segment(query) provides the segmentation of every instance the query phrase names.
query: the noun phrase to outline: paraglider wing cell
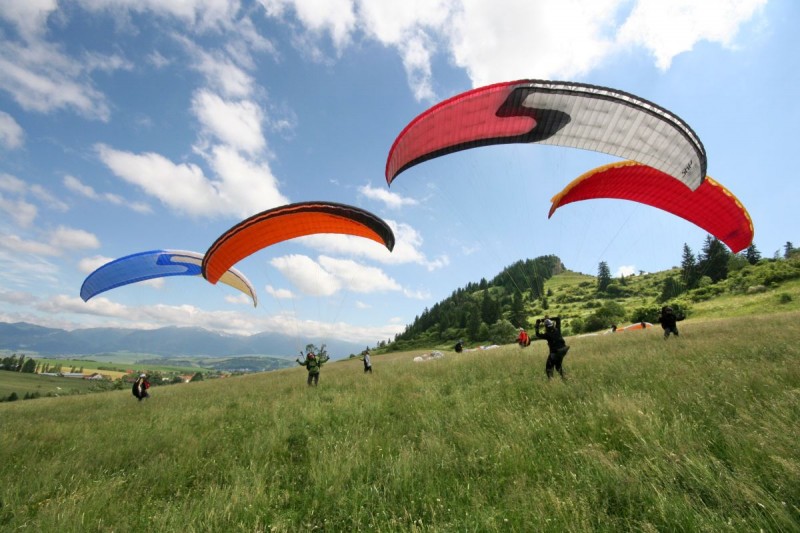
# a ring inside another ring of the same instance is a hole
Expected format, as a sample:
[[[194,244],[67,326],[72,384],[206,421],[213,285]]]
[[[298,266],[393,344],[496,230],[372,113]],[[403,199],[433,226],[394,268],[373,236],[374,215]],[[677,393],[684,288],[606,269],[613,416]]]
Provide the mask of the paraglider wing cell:
[[[722,241],[735,253],[747,248],[752,242],[754,234],[753,223],[747,211],[738,199],[722,185],[708,176],[694,192],[660,170],[631,161],[602,166],[589,171],[577,178],[553,198],[549,218],[561,206],[578,201],[603,198],[628,200],[656,207],[691,222]]]
[[[627,93],[609,88],[576,83],[534,80],[522,80],[492,85],[472,90],[446,100],[424,112],[407,125],[395,140],[387,158],[386,177],[388,185],[404,170],[430,159],[454,152],[482,146],[511,143],[539,143],[597,151],[640,162],[663,171],[693,190],[699,186],[705,177],[707,162],[705,149],[694,131],[679,117],[651,102]]]
[[[221,235],[208,250],[202,262],[202,271],[205,278],[212,283],[216,283],[228,268],[255,252],[271,245],[290,239],[313,234],[330,233],[358,236],[373,240],[385,246],[391,251],[395,242],[394,235],[391,229],[383,220],[372,214],[359,208],[330,202],[302,202],[271,209],[255,215],[237,224]]]
[[[146,280],[171,276],[200,276],[203,254],[187,251],[165,250],[153,250],[134,254],[117,259],[103,265],[90,274],[83,282],[80,293],[82,299],[86,301],[100,293],[122,286]],[[248,279],[237,270],[232,269],[223,275],[223,282],[237,289],[251,297],[255,306],[257,302],[255,291]]]

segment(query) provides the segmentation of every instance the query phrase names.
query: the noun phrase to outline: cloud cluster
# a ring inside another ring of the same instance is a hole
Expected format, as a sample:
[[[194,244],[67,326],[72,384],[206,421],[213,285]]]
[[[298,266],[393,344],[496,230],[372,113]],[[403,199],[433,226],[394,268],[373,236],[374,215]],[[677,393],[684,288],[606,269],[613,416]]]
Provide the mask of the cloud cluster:
[[[69,251],[98,248],[100,244],[96,236],[89,232],[79,229],[60,226],[44,232],[44,240],[28,240],[11,233],[0,235],[0,249],[4,249],[22,254],[28,254],[42,256],[60,256]]]
[[[704,40],[732,47],[740,26],[766,4],[766,0],[676,0],[664,3],[658,0],[539,0],[535,2],[524,0],[408,0],[400,3],[363,0],[259,0],[264,15],[291,24],[297,34],[295,40],[312,57],[325,56],[316,43],[326,36],[340,55],[360,36],[396,49],[403,60],[410,86],[419,100],[435,98],[432,64],[435,55],[444,55],[466,71],[475,86],[499,80],[535,77],[570,79],[583,76],[619,53],[640,46],[651,53],[658,68],[667,69],[674,58]],[[0,41],[0,89],[10,92],[23,108],[41,111],[71,108],[90,117],[107,121],[110,111],[105,96],[94,87],[88,75],[94,70],[132,68],[124,58],[114,55],[73,58],[46,40],[48,20],[60,11],[57,0],[7,0],[0,16],[15,27],[20,39]],[[195,67],[208,77],[210,89],[228,97],[242,98],[252,94],[252,77],[246,73],[253,52],[277,53],[273,44],[260,34],[245,6],[238,0],[76,0],[82,8],[127,20],[130,14],[142,13],[177,22],[187,34],[218,32],[232,43],[227,52],[202,50],[183,37],[195,57]]]
[[[15,149],[22,146],[24,138],[24,131],[12,116],[0,110],[0,147],[4,147],[10,149]]]
[[[268,315],[229,311],[207,311],[191,305],[179,305],[133,306],[117,303],[100,295],[84,303],[79,297],[60,294],[52,297],[40,298],[33,293],[21,291],[4,291],[0,288],[0,302],[22,306],[31,306],[32,312],[13,312],[6,310],[0,313],[0,321],[16,322],[21,321],[34,322],[45,326],[72,329],[95,326],[153,329],[169,325],[198,327],[232,334],[249,335],[265,332],[279,333],[313,331],[320,336],[364,344],[374,343],[376,339],[392,338],[403,330],[404,326],[398,323],[372,327],[357,326],[340,322],[328,322],[313,320],[302,320],[290,313],[280,313]],[[70,317],[84,317],[89,321],[75,319]]]
[[[217,216],[221,215],[241,217],[249,216],[261,210],[286,203],[286,198],[277,190],[277,183],[267,164],[255,162],[224,146],[215,146],[208,154],[209,163],[216,171],[216,176],[210,179],[199,165],[192,163],[175,163],[156,152],[134,153],[116,149],[100,143],[96,148],[99,158],[116,175],[127,182],[137,186],[147,194],[161,201],[164,205],[191,216]]]
[[[29,184],[13,175],[0,173],[0,211],[4,212],[14,221],[16,226],[26,228],[31,227],[39,212],[34,201],[43,204],[46,208],[61,212],[67,211],[68,207],[63,201],[59,199],[43,187],[37,184]]]
[[[141,202],[131,202],[116,194],[107,192],[103,193],[98,193],[95,189],[90,186],[85,184],[75,177],[70,175],[66,175],[63,180],[64,185],[67,189],[87,198],[94,200],[107,202],[117,206],[126,207],[136,212],[145,214],[153,212],[150,206]]]
[[[58,282],[58,268],[50,259],[86,250],[98,248],[101,244],[95,235],[84,230],[63,225],[52,226],[41,226],[35,223],[40,211],[39,204],[48,210],[61,213],[69,208],[63,201],[38,184],[30,184],[14,176],[7,174],[0,174],[0,210],[13,225],[0,224],[0,279],[17,287],[42,282],[54,284]]]
[[[313,296],[331,296],[342,290],[346,290],[358,293],[368,293],[390,291],[400,291],[401,287],[397,282],[389,277],[380,269],[364,265],[352,260],[338,259],[327,256],[320,256],[316,261],[305,255],[293,254],[271,259],[270,264],[280,272],[303,294]]]
[[[392,192],[385,188],[377,188],[367,184],[358,188],[358,192],[362,195],[371,200],[375,200],[381,202],[388,207],[392,209],[399,209],[406,206],[413,206],[418,205],[418,201],[412,198],[405,197],[399,194]]]
[[[316,10],[317,0],[262,0],[268,15],[285,20],[295,18],[312,38],[325,33],[340,50],[354,40],[358,32],[398,51],[403,60],[410,86],[418,99],[427,100],[436,97],[431,62],[437,54],[447,55],[453,63],[466,71],[475,87],[498,81],[524,78],[565,79],[580,78],[620,53],[639,46],[651,53],[659,69],[667,69],[675,57],[703,40],[731,47],[741,25],[766,4],[766,0],[710,0],[703,2],[680,0],[665,2],[658,0],[538,0],[534,2],[526,0],[408,0],[404,2],[374,2],[366,0],[339,0],[335,9]]]

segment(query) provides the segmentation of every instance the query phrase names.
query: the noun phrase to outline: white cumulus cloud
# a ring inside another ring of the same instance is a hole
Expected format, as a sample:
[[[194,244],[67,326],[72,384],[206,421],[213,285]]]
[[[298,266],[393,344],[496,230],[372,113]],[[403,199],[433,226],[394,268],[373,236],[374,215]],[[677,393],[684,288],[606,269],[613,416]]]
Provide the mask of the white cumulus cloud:
[[[319,264],[324,270],[341,281],[342,286],[351,291],[359,293],[367,293],[402,290],[400,285],[379,268],[367,266],[348,259],[338,259],[327,256],[319,256]]]
[[[581,77],[632,47],[639,47],[651,52],[659,69],[668,68],[673,58],[703,40],[730,46],[742,25],[754,16],[767,0],[712,0],[701,2],[690,0],[535,0],[408,0],[400,2],[341,1],[337,9],[332,2],[320,10],[318,0],[260,0],[268,16],[296,20],[306,29],[308,39],[298,39],[305,47],[309,41],[327,34],[340,49],[354,41],[357,32],[395,49],[402,59],[410,87],[419,101],[436,98],[432,65],[437,55],[445,55],[452,63],[465,70],[474,86],[522,78],[573,79]]]
[[[235,101],[226,101],[216,94],[203,90],[195,94],[192,103],[192,109],[206,132],[225,144],[249,154],[253,154],[263,150],[266,144],[261,127],[263,116],[261,108],[253,102],[245,100]]]
[[[312,296],[329,296],[338,292],[342,287],[341,281],[334,275],[325,270],[321,265],[306,255],[293,254],[272,259],[269,263],[278,270],[296,287],[304,294]]]
[[[23,145],[24,131],[12,116],[0,110],[0,146],[4,146],[10,149],[18,148]]]
[[[406,206],[418,205],[418,201],[412,198],[404,197],[396,193],[390,191],[384,188],[375,188],[368,184],[358,188],[358,192],[369,199],[377,200],[383,203],[388,207],[396,209]]]
[[[174,163],[160,154],[150,152],[139,154],[114,149],[104,145],[97,145],[96,149],[101,160],[120,178],[139,187],[148,194],[159,200],[165,205],[192,216],[205,216],[228,215],[245,217],[266,209],[287,203],[286,198],[277,190],[277,182],[266,163],[259,163],[245,159],[234,150],[220,146],[214,148],[208,156],[210,164],[219,178],[214,179],[207,177],[200,166],[190,163]]]

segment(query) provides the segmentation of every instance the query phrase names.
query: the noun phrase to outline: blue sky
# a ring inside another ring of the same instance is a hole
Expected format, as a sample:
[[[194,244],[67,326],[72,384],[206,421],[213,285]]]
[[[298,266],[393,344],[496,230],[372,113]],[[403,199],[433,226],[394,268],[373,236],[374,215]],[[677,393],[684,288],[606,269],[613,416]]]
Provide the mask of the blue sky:
[[[791,0],[650,0],[407,0],[403,2],[358,0],[0,0],[0,320],[66,328],[195,326],[242,335],[274,330],[298,336],[313,329],[330,338],[369,344],[394,337],[422,311],[469,282],[491,277],[516,260],[556,253],[569,269],[596,275],[599,261],[606,261],[614,274],[664,270],[679,263],[684,242],[698,253],[706,232],[657,209],[622,201],[602,200],[565,205],[548,221],[550,198],[578,175],[614,158],[573,149],[530,145],[487,147],[438,158],[403,172],[389,189],[384,178],[385,160],[394,138],[413,117],[441,100],[474,87],[521,78],[572,80],[628,91],[671,110],[690,124],[707,148],[709,174],[739,197],[755,223],[755,244],[765,257],[800,239],[796,207],[800,184],[794,175],[800,74],[799,4]],[[194,278],[172,278],[115,289],[83,303],[78,292],[86,275],[105,262],[128,254],[159,248],[203,252],[223,232],[243,218],[283,203],[323,199],[362,207],[391,223],[398,242],[392,254],[374,242],[337,236],[318,236],[280,244],[252,255],[235,266],[254,283],[261,303],[255,309],[233,289]]]

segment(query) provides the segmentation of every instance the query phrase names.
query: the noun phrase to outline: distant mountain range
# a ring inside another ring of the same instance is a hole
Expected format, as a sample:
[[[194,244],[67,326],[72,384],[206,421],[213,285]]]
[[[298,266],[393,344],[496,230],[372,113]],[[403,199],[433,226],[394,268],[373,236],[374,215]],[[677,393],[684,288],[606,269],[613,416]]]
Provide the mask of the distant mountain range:
[[[278,357],[296,358],[299,349],[310,343],[317,345],[326,344],[328,352],[333,359],[345,358],[353,353],[360,353],[364,346],[359,344],[313,338],[298,338],[272,333],[263,333],[250,336],[222,334],[200,328],[184,327],[168,327],[152,330],[113,328],[92,328],[69,331],[44,327],[24,322],[12,323],[0,322],[0,349],[23,353],[29,352],[44,355],[87,355],[103,353],[127,352],[158,355],[164,358],[192,356],[231,357],[257,354]]]

